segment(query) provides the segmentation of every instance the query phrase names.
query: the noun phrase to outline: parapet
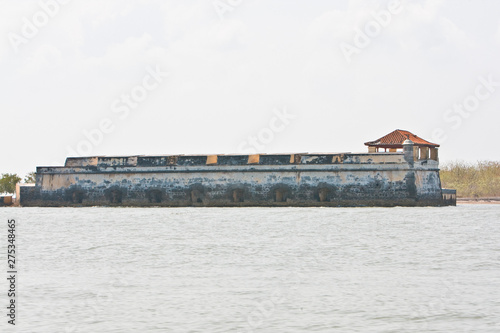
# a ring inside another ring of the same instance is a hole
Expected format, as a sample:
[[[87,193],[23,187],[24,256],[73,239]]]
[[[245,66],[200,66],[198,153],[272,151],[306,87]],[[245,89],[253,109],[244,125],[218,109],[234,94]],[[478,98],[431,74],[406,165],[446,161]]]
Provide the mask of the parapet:
[[[97,156],[93,157],[68,157],[65,163],[65,167],[77,167],[100,166],[137,166],[137,160],[138,156],[116,156],[112,157],[104,156]]]
[[[232,166],[255,165],[267,165],[274,166],[281,165],[314,164],[324,165],[327,164],[387,164],[404,163],[404,158],[402,153],[347,153],[304,153],[282,154],[224,155],[225,154],[213,155],[189,155],[133,156],[105,156],[83,157],[67,157],[65,167],[156,167],[181,166]]]

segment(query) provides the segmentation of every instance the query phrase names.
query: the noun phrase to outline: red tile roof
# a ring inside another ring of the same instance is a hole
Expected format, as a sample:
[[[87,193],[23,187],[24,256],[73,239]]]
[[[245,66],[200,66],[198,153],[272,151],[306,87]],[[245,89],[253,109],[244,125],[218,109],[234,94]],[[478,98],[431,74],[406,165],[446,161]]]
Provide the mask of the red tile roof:
[[[410,139],[416,146],[439,147],[439,144],[432,143],[417,136],[410,132],[405,130],[400,130],[398,129],[374,141],[365,142],[364,144],[368,146],[376,146],[384,148],[402,148],[403,143],[406,139]]]

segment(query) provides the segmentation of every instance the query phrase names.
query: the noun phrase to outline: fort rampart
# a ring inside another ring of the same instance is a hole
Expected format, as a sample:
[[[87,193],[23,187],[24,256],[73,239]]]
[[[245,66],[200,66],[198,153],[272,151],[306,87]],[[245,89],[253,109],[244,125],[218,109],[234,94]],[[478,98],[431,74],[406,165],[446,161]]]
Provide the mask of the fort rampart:
[[[379,153],[356,153],[228,155],[127,156],[123,157],[95,157],[67,158],[64,167],[37,167],[36,186],[25,187],[21,186],[18,190],[19,203],[24,206],[168,206],[172,207],[195,206],[394,206],[438,206],[450,203],[443,200],[439,174],[438,161],[428,158],[416,161],[411,144],[401,152]]]

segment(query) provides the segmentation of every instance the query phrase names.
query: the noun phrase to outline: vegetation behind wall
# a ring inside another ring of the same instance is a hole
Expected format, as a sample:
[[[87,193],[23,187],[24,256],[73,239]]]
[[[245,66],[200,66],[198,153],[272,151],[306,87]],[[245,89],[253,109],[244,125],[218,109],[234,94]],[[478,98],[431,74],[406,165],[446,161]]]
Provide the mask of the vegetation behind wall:
[[[441,166],[440,176],[443,188],[457,189],[457,197],[500,197],[500,161],[479,161],[475,163],[469,163],[461,161],[454,161]]]

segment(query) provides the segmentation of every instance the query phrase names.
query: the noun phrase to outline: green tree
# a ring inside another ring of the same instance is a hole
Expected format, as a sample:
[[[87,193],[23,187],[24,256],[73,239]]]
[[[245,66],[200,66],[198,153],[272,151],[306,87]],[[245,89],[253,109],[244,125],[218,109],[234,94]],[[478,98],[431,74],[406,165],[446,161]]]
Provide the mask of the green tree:
[[[36,181],[36,172],[31,172],[27,174],[24,179],[24,183],[35,183]]]
[[[22,179],[16,174],[10,174],[6,173],[8,174],[2,174],[2,178],[0,180],[0,193],[8,193],[12,194],[15,192],[16,186],[16,184]]]

